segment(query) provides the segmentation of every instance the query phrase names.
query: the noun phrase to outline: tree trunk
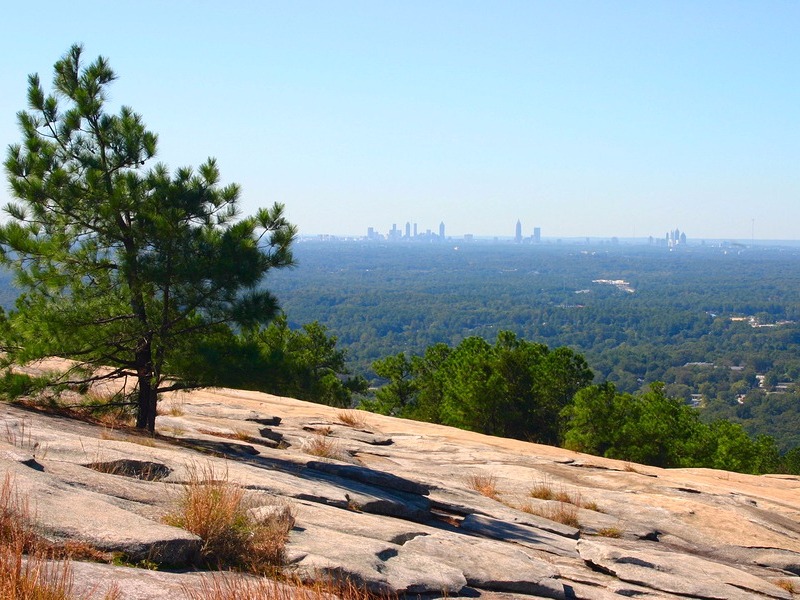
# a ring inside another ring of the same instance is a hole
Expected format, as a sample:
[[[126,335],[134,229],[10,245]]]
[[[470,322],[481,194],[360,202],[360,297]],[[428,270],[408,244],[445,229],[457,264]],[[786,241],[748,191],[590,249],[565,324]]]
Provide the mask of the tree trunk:
[[[153,384],[153,369],[151,339],[145,339],[142,346],[136,351],[136,364],[138,380],[138,410],[136,428],[145,429],[152,433],[155,429],[155,424],[157,401],[157,392]]]

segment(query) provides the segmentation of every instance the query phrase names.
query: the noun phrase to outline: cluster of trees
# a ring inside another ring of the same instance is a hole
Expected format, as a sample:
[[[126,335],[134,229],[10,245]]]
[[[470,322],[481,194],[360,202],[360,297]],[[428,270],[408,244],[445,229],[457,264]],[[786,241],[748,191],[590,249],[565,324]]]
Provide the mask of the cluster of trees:
[[[422,356],[408,356],[402,353],[377,361],[373,369],[388,382],[378,389],[373,398],[362,401],[360,407],[376,412],[449,425],[484,433],[555,445],[586,453],[661,467],[709,467],[754,474],[772,472],[800,473],[800,446],[781,456],[773,438],[762,435],[751,437],[741,425],[722,419],[707,423],[702,421],[699,412],[679,398],[666,395],[663,383],[651,383],[648,390],[637,394],[619,392],[613,383],[591,384],[593,376],[582,356],[566,348],[549,349],[545,346],[520,339],[511,332],[503,331],[492,346],[479,337],[467,338],[454,348],[441,344],[432,345]]]
[[[636,395],[618,392],[613,384],[605,383],[584,388],[575,395],[573,401],[562,411],[563,425],[563,446],[570,449],[606,457],[663,467],[707,467],[749,473],[800,472],[800,446],[781,457],[773,438],[762,435],[751,438],[741,425],[725,420],[716,420],[708,424],[701,421],[699,413],[680,399],[666,395],[662,384],[653,384],[647,392]]]
[[[328,334],[327,329],[317,322],[308,323],[297,329],[290,329],[286,316],[281,313],[266,326],[252,328],[239,333],[227,331],[217,336],[208,336],[202,340],[188,359],[194,361],[184,369],[191,373],[196,385],[210,385],[262,391],[342,408],[353,406],[356,396],[367,393],[368,382],[361,376],[352,376],[346,364],[346,351],[337,348],[337,337]]]
[[[420,357],[408,357],[403,353],[375,362],[374,369],[389,382],[377,390],[374,400],[363,400],[360,407],[376,412],[444,424],[497,436],[510,437],[557,445],[559,438],[559,413],[570,401],[575,393],[592,381],[593,376],[583,357],[566,348],[551,350],[545,345],[524,341],[511,332],[501,332],[493,346],[480,337],[468,337],[453,349],[442,343],[432,346]]]

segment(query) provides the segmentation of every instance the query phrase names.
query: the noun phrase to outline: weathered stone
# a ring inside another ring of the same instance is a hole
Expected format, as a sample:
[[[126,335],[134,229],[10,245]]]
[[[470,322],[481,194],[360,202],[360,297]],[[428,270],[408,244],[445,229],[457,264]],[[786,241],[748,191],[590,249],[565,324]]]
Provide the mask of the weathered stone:
[[[460,569],[423,554],[401,552],[401,546],[375,539],[352,535],[313,525],[299,525],[291,532],[287,552],[287,557],[294,572],[305,578],[327,576],[342,580],[349,580],[379,593],[444,593],[455,594],[466,585],[466,580]]]
[[[694,556],[669,552],[625,541],[603,542],[580,540],[577,545],[580,556],[592,567],[613,575],[621,580],[668,593],[686,597],[720,600],[747,600],[756,597],[791,599],[791,594],[784,590],[744,571]]]
[[[406,520],[397,519],[314,503],[302,501],[295,501],[294,506],[296,517],[296,527],[301,528],[309,524],[337,531],[351,535],[380,540],[394,544],[401,545],[409,540],[421,535],[429,535],[436,532],[436,528]]]
[[[165,511],[171,510],[192,473],[202,472],[243,486],[257,516],[268,511],[276,496],[294,504],[297,521],[286,554],[311,577],[315,566],[334,576],[354,575],[376,591],[403,590],[412,594],[458,594],[510,600],[547,596],[600,600],[623,596],[654,600],[686,598],[694,592],[734,598],[786,598],[781,587],[797,586],[800,549],[800,478],[759,477],[704,469],[656,469],[438,426],[370,415],[370,433],[337,425],[337,409],[259,393],[207,388],[183,394],[181,416],[158,416],[157,426],[165,436],[148,437],[0,404],[0,474],[8,474],[51,539],[70,539],[173,565],[190,553],[180,544],[198,545],[198,539],[160,523]],[[598,510],[577,509],[582,531],[513,508],[541,502],[531,498],[531,488],[540,483]],[[363,466],[320,460],[302,451],[313,434],[303,428],[316,422],[351,453],[355,451]],[[280,414],[280,432],[289,449],[270,448],[267,439],[247,447],[202,432],[258,432],[254,419]],[[143,476],[148,462],[173,470],[157,483],[85,468],[91,463],[135,466],[128,475]],[[491,498],[471,489],[472,474],[488,475],[497,487]],[[591,543],[616,549],[627,562],[592,556]],[[127,568],[125,580],[151,580],[150,572]],[[163,597],[177,597],[166,578]],[[589,536],[600,534],[623,535],[623,541]],[[389,446],[370,443],[383,438],[393,440]],[[570,550],[584,547],[580,557]]]
[[[513,543],[549,553],[564,556],[578,557],[575,541],[526,524],[510,522],[473,514],[464,518],[460,525],[460,529],[485,537]]]
[[[35,517],[35,521],[45,536],[55,541],[75,539],[103,551],[120,551],[134,561],[146,559],[164,564],[184,564],[191,561],[199,550],[201,542],[198,537],[183,530],[152,521],[117,507],[95,492],[74,488],[54,479],[47,474],[20,467],[7,469],[12,473],[13,483],[17,492],[28,498],[29,509]]]
[[[461,570],[470,586],[487,590],[503,592],[515,592],[549,598],[565,598],[565,592],[562,584],[558,579],[558,571],[543,560],[531,556],[518,547],[500,542],[445,532],[438,532],[432,535],[417,537],[407,542],[402,548],[401,553],[412,552],[429,556],[436,560]]]
[[[430,487],[404,477],[364,467],[353,465],[346,465],[316,461],[309,461],[305,467],[333,475],[339,478],[352,480],[391,490],[420,495],[427,495]]]

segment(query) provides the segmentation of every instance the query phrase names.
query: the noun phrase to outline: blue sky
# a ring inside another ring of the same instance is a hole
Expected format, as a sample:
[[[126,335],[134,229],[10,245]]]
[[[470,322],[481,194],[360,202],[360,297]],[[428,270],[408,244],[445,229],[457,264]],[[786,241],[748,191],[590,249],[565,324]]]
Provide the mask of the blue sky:
[[[385,232],[394,223],[417,222],[421,231],[446,223],[448,235],[512,235],[518,217],[527,236],[538,225],[546,237],[656,237],[677,226],[694,239],[800,239],[800,3],[791,1],[547,2],[534,1],[272,2],[140,1],[135,3],[77,0],[54,2],[5,6],[0,31],[0,145],[19,141],[14,113],[25,107],[26,75],[35,71],[49,84],[53,64],[74,42],[84,43],[87,57],[107,56],[120,79],[112,87],[112,102],[132,106],[159,137],[159,160],[174,168],[217,157],[225,182],[240,182],[245,212],[280,200],[303,234],[365,234],[368,225]],[[7,186],[2,186],[0,203],[8,201]]]

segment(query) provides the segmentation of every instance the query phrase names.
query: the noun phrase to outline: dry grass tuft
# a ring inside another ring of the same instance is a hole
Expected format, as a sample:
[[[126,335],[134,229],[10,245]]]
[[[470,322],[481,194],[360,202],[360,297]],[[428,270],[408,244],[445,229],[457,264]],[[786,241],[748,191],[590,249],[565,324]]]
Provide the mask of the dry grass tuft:
[[[553,500],[555,497],[555,493],[548,481],[545,480],[541,481],[537,481],[528,493],[533,498],[544,500]]]
[[[617,527],[605,527],[607,528],[602,528],[598,530],[597,535],[602,537],[613,538],[621,538],[623,532]]]
[[[183,416],[185,414],[186,398],[185,394],[174,393],[174,394],[170,396],[168,400],[158,407],[157,414],[162,414],[177,417]]]
[[[171,525],[181,527],[197,535],[203,540],[202,557],[205,563],[216,566],[238,568],[254,573],[268,573],[274,571],[284,563],[284,546],[289,532],[294,524],[294,516],[289,505],[276,506],[274,510],[263,512],[264,516],[260,518],[254,516],[245,498],[245,490],[240,486],[228,480],[227,473],[217,474],[211,466],[199,468],[195,467],[189,469],[189,478],[185,485],[176,509],[165,517],[165,522]]]
[[[31,453],[34,458],[42,459],[46,456],[48,448],[46,444],[42,445],[39,441],[34,439],[31,431],[25,420],[23,419],[15,423],[6,422],[4,439],[8,443],[16,447]]]
[[[356,410],[345,410],[337,412],[337,417],[338,421],[345,425],[358,429],[365,429],[367,425],[365,412]]]
[[[536,499],[543,500],[554,500],[562,503],[571,504],[577,507],[598,512],[602,512],[596,502],[592,501],[583,501],[580,492],[570,492],[562,488],[556,490],[546,481],[541,481],[536,483],[529,491],[529,496]]]
[[[497,481],[495,476],[481,473],[473,473],[468,475],[466,481],[468,486],[482,495],[496,500],[500,493],[497,488]]]
[[[345,460],[346,458],[343,450],[342,450],[338,441],[325,435],[316,434],[304,441],[303,448],[304,452],[313,456],[338,460]]]
[[[794,584],[791,580],[787,579],[779,579],[774,581],[775,585],[788,592],[794,594],[800,591]]]
[[[372,592],[350,580],[342,581],[332,581],[323,577],[315,578],[313,582],[305,582],[296,578],[287,578],[282,581],[266,578],[256,579],[233,575],[214,574],[203,578],[197,587],[184,586],[184,593],[188,600],[240,600],[245,598],[249,600],[398,600],[396,595]]]
[[[45,600],[66,600],[76,598],[72,593],[72,574],[68,562],[63,560],[58,561],[50,560],[52,554],[48,548],[35,533],[26,501],[20,498],[14,490],[11,476],[7,473],[0,487],[0,599]]]
[[[590,510],[596,512],[603,512],[595,501],[587,501],[582,503],[581,507],[585,509]]]
[[[242,429],[236,429],[232,431],[222,431],[206,429],[199,429],[197,433],[239,441],[242,441],[252,443],[259,443],[260,439],[253,436],[246,430]]]
[[[573,504],[562,502],[555,502],[540,506],[533,506],[529,504],[521,507],[522,511],[553,521],[576,528],[580,527],[578,516],[578,507]]]

